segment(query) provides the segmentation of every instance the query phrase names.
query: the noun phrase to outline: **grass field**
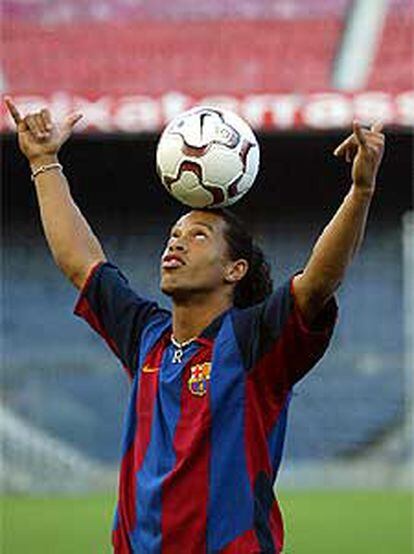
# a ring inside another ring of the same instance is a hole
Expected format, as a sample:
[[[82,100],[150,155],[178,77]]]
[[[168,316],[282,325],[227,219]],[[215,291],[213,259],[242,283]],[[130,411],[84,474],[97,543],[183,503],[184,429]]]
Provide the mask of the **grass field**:
[[[413,550],[413,509],[412,498],[408,493],[396,492],[297,492],[280,494],[287,529],[286,554],[411,554]],[[30,498],[19,496],[1,497],[2,521],[2,540],[1,554],[103,554],[111,552],[108,536],[112,518],[113,500],[110,496],[102,496]]]

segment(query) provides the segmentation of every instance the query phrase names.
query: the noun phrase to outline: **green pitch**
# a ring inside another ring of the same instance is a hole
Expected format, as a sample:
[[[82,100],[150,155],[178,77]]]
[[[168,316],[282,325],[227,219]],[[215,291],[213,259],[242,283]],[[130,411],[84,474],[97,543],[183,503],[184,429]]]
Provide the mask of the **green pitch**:
[[[411,494],[400,492],[348,492],[295,492],[279,494],[287,528],[286,554],[411,554],[413,547],[413,507]],[[0,551],[4,554],[38,554],[48,552],[55,554],[110,554],[109,531],[112,519],[113,499],[108,496],[98,496],[31,498],[20,496],[8,496],[1,499],[1,537]]]

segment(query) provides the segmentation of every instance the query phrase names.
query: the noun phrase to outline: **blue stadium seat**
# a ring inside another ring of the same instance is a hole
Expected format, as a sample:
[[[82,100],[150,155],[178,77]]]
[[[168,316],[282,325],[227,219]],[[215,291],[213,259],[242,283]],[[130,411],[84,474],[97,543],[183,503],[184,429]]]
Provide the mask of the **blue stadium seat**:
[[[122,415],[127,397],[128,386],[120,365],[99,338],[71,313],[77,295],[55,268],[41,240],[32,244],[8,245],[5,252],[4,291],[4,398],[9,406],[23,416],[91,456],[108,463],[115,463],[120,453]],[[403,414],[403,392],[401,259],[398,228],[387,228],[370,233],[376,240],[367,239],[363,255],[356,261],[340,294],[340,318],[330,350],[317,369],[296,386],[290,412],[286,450],[287,458],[300,460],[325,459],[356,455],[362,450],[378,443],[401,422]],[[139,238],[132,236],[121,241],[109,240],[107,250],[117,253],[115,261],[126,273],[137,290],[166,304],[158,290],[158,260],[160,249],[157,229],[146,228],[146,234]],[[302,264],[309,252],[309,238],[301,231],[267,226],[260,230],[265,250],[275,254],[274,273],[280,283]]]

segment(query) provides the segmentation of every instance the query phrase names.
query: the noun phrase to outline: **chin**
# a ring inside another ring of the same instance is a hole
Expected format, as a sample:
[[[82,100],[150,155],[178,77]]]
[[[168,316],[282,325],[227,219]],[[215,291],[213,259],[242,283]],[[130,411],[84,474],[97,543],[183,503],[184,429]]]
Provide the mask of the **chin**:
[[[194,287],[190,286],[186,287],[181,284],[168,282],[167,280],[161,280],[160,288],[161,292],[171,298],[175,301],[185,301],[195,293]]]
[[[183,291],[182,286],[178,285],[177,283],[171,282],[173,280],[166,278],[168,279],[161,279],[160,288],[161,292],[166,295],[172,297],[176,294],[181,294],[179,293]]]
[[[173,288],[171,287],[166,286],[162,284],[161,283],[160,289],[162,293],[168,296],[172,296],[173,292]]]

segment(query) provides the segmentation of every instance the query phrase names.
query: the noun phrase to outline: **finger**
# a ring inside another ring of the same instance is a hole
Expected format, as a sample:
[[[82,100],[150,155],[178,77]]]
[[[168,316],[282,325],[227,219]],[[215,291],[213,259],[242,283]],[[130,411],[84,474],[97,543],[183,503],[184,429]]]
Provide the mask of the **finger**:
[[[37,123],[35,116],[33,114],[26,116],[24,119],[24,121],[31,132],[35,138],[39,139],[43,138],[43,135]]]
[[[336,156],[340,156],[343,155],[344,152],[351,138],[352,137],[349,137],[341,143],[334,151],[334,155]]]
[[[364,132],[360,125],[358,121],[354,121],[353,124],[353,130],[359,146],[364,147],[366,146],[366,138],[364,134]]]
[[[351,144],[346,150],[345,154],[345,158],[346,162],[351,163],[356,155],[358,150],[358,148],[356,144]]]
[[[50,131],[50,129],[51,131],[53,126],[51,114],[49,110],[45,108],[40,111],[46,129]]]
[[[373,139],[379,139],[383,140],[385,139],[385,135],[383,133],[379,132],[374,132],[370,130],[365,130],[364,132],[364,136],[368,139],[372,138]]]
[[[356,140],[354,136],[355,135],[351,135],[346,139],[335,149],[334,154],[336,156],[343,156],[347,148],[351,145],[356,145]]]
[[[350,143],[345,148],[341,149],[341,150],[337,156],[337,157],[341,157],[344,158],[346,162],[350,163],[353,159],[357,153],[358,146],[356,144]]]
[[[379,133],[374,133],[371,131],[365,131],[364,135],[365,137],[366,143],[366,147],[375,146],[384,146],[385,142],[385,137],[383,134]]]
[[[368,139],[368,144],[376,146],[383,146],[385,143],[384,137],[382,136],[373,136]]]
[[[68,116],[67,116],[65,120],[63,125],[64,127],[67,131],[71,131],[73,128],[77,123],[83,116],[83,114],[79,113],[75,113]]]
[[[381,121],[376,121],[371,127],[371,132],[377,133],[381,133],[382,130],[384,126],[384,123]]]
[[[68,118],[68,122],[72,129],[76,124],[83,116],[83,114],[79,113],[74,113],[76,114],[71,114]]]
[[[12,101],[10,97],[6,97],[5,100],[5,104],[10,114],[16,125],[17,126],[21,123],[22,119],[20,113],[15,105]]]
[[[34,117],[37,125],[43,137],[45,137],[49,135],[49,131],[47,130],[43,120],[43,118],[40,112],[35,114],[34,113]]]

